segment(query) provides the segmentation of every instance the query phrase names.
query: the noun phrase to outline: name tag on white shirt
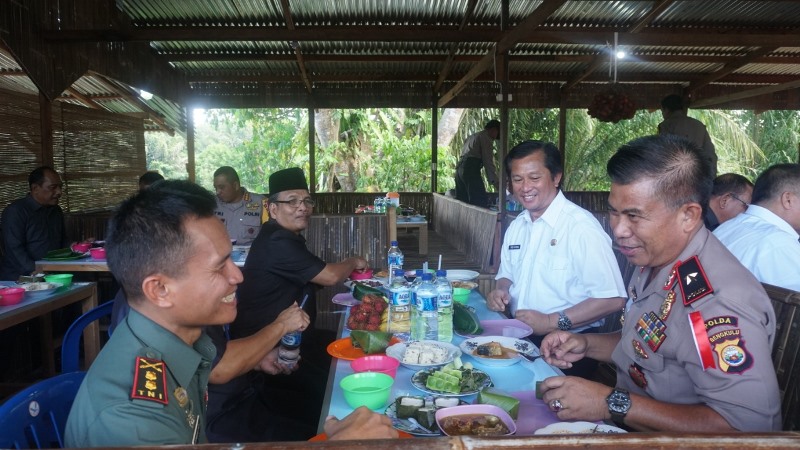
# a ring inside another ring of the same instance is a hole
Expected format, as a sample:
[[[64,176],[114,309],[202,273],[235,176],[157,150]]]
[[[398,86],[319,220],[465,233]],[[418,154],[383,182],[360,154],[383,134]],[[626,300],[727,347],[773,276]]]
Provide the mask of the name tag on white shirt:
[[[521,249],[521,245],[509,245],[508,248],[510,250],[517,250]]]

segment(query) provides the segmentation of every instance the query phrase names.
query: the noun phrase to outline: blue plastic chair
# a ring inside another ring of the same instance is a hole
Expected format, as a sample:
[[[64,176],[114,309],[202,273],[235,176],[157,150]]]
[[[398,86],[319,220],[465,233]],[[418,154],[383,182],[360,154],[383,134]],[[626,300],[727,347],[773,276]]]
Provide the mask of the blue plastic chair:
[[[85,313],[73,322],[68,329],[65,334],[62,341],[61,358],[61,372],[66,373],[80,370],[79,364],[80,350],[80,340],[84,330],[89,324],[105,316],[110,316],[112,311],[113,302],[109,301],[100,305]]]
[[[38,382],[13,396],[0,406],[0,448],[63,448],[64,430],[69,413],[80,385],[86,372],[71,372]]]

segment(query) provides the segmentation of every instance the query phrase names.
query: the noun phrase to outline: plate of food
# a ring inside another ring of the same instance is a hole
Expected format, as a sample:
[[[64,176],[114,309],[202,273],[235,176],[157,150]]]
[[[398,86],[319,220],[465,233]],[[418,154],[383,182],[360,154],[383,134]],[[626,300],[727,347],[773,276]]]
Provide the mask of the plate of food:
[[[488,366],[509,366],[520,362],[523,358],[522,353],[531,357],[539,355],[535,345],[528,341],[520,339],[502,336],[481,336],[465,340],[458,346],[463,353],[468,355],[475,359],[478,363]]]
[[[478,283],[472,281],[468,281],[454,280],[455,281],[450,281],[451,286],[454,288],[462,288],[470,290],[473,290],[478,287]]]
[[[59,283],[39,282],[34,282],[32,283],[24,283],[17,286],[26,289],[26,296],[30,298],[40,298],[49,295],[53,293],[57,290],[63,286]]]
[[[472,368],[471,363],[464,364],[459,368],[455,368],[455,364],[451,363],[441,368],[433,369],[424,369],[417,372],[412,376],[412,385],[419,390],[430,394],[457,397],[477,394],[482,389],[489,386],[494,386],[490,376],[481,370]],[[457,371],[461,373],[457,374],[447,371]],[[454,361],[460,362],[460,358],[456,358]]]
[[[386,409],[384,414],[392,420],[392,424],[395,429],[417,436],[443,436],[436,423],[434,414],[438,409],[468,404],[467,402],[458,398],[437,395],[419,396],[403,395],[396,398]],[[410,418],[414,418],[419,425],[412,422]]]
[[[339,339],[328,345],[327,352],[334,357],[345,360],[352,360],[371,354],[384,354],[386,347],[400,342],[400,339],[388,333],[360,331],[361,330],[355,330],[351,332],[351,336]],[[353,346],[353,340],[360,333],[370,333],[371,336],[362,335],[362,343],[357,346]],[[381,345],[384,348],[380,349]]]
[[[447,270],[447,279],[452,282],[453,281],[471,281],[475,279],[480,275],[478,272],[470,270]]]
[[[519,339],[529,336],[533,333],[533,329],[525,323],[517,319],[495,319],[491,320],[483,320],[479,321],[481,333],[477,334],[461,333],[459,329],[454,328],[454,333],[462,337],[471,338],[479,336],[500,336],[511,337]]]
[[[562,434],[593,434],[604,433],[608,434],[623,433],[628,433],[624,429],[609,425],[582,421],[577,422],[560,422],[551,424],[539,429],[534,432],[535,435]]]
[[[456,357],[460,357],[461,351],[458,347],[452,344],[444,342],[427,340],[423,341],[415,341],[407,343],[397,343],[387,348],[385,354],[396,359],[405,367],[414,370],[418,370],[426,368],[440,367],[452,362]]]

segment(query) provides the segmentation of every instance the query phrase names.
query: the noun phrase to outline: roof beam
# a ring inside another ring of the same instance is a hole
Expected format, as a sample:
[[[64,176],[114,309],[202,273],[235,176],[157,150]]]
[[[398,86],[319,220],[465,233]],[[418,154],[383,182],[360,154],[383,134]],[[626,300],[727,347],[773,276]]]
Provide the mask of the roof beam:
[[[800,80],[796,80],[790,82],[771,86],[767,86],[715,97],[697,100],[691,103],[691,108],[702,108],[726,103],[732,101],[778,92],[791,89],[800,88]]]
[[[94,72],[90,72],[100,83],[104,85],[110,90],[114,92],[118,92],[124,99],[134,104],[149,116],[149,119],[162,129],[164,131],[171,135],[174,135],[174,129],[169,126],[159,114],[143,101],[137,95],[133,95],[129,87],[122,85],[118,85],[107,79],[105,75]]]
[[[92,109],[106,109],[94,101],[89,97],[81,93],[75,89],[69,86],[66,90],[71,96],[79,100],[83,104],[88,107]],[[57,97],[56,100],[63,99],[63,97]]]
[[[439,71],[439,75],[434,85],[433,92],[438,92],[442,84],[446,79],[452,67],[455,58],[455,54],[458,47],[459,43],[455,42],[449,46],[448,54]],[[459,31],[463,30],[467,23],[474,13],[475,6],[477,5],[477,0],[470,0],[467,6],[463,19],[459,26]]]
[[[297,41],[291,41],[290,45],[294,50],[295,56],[302,80],[309,95],[312,91],[312,87],[305,65],[303,56],[300,45]],[[291,31],[296,30],[292,16],[289,0],[281,0],[282,11],[287,25],[287,29]]]
[[[719,70],[708,74],[699,80],[690,84],[687,89],[688,93],[690,94],[707,85],[725,76],[750,63],[754,60],[773,52],[778,47],[763,47],[755,50],[741,57],[731,60],[727,63]]]
[[[452,88],[439,99],[438,106],[443,107],[464,89],[467,83],[472,80],[485,71],[493,64],[495,55],[505,53],[520,41],[526,37],[528,33],[537,28],[554,12],[566,2],[566,0],[544,0],[531,14],[516,27],[506,32],[501,33],[500,38],[492,51],[488,53]]]
[[[450,28],[423,26],[305,27],[292,30],[273,27],[142,27],[123,31],[106,29],[100,30],[66,30],[41,32],[46,40],[57,41],[62,44],[75,41],[94,42],[127,42],[176,41],[217,42],[232,41],[337,41],[370,42],[497,42],[501,37],[495,28],[483,27],[470,27],[464,30]],[[619,45],[681,46],[704,47],[723,46],[742,47],[781,46],[800,41],[800,30],[767,32],[760,28],[746,29],[708,28],[686,30],[679,28],[667,30],[646,28],[637,34],[620,34]],[[607,27],[580,28],[564,26],[551,26],[530,30],[523,22],[508,32],[516,30],[523,35],[517,42],[604,45],[618,28]]]

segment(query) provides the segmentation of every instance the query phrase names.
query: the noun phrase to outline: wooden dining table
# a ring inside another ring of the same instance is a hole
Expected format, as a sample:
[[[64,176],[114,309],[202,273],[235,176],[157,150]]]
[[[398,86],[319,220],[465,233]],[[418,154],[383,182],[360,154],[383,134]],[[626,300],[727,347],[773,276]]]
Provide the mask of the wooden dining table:
[[[532,435],[535,430],[560,421],[543,401],[535,398],[535,383],[549,377],[564,375],[561,371],[540,359],[531,362],[524,360],[508,367],[493,367],[482,365],[468,355],[461,355],[462,362],[469,362],[476,368],[488,373],[495,387],[512,395],[520,400],[520,409],[517,424],[517,436]],[[318,426],[319,432],[323,432],[324,419],[330,414],[341,419],[353,411],[344,398],[343,392],[339,384],[344,377],[353,373],[349,360],[334,358],[331,365],[326,392]],[[374,411],[384,413],[386,409],[395,398],[402,395],[431,395],[416,388],[412,382],[414,371],[401,365],[398,369],[388,402]],[[488,310],[484,299],[477,290],[473,290],[468,299],[467,305],[473,308],[480,320],[492,320],[505,318],[500,313]],[[347,314],[342,314],[338,335],[339,338],[348,337],[350,332],[344,327]],[[452,344],[457,346],[467,338],[453,334]],[[475,402],[477,394],[459,397],[470,404]],[[534,353],[538,354],[538,348]]]
[[[9,306],[0,306],[0,331],[30,320],[37,319],[41,322],[41,353],[43,366],[48,376],[53,376],[56,372],[54,351],[56,347],[52,334],[52,325],[51,312],[78,302],[81,306],[81,313],[87,312],[98,305],[96,283],[82,282],[72,284],[68,287],[63,287],[50,294],[36,295],[27,292],[21,303]],[[86,365],[90,365],[100,351],[99,327],[95,321],[85,328],[83,345]],[[14,282],[7,281],[0,284],[7,286],[15,286]]]

